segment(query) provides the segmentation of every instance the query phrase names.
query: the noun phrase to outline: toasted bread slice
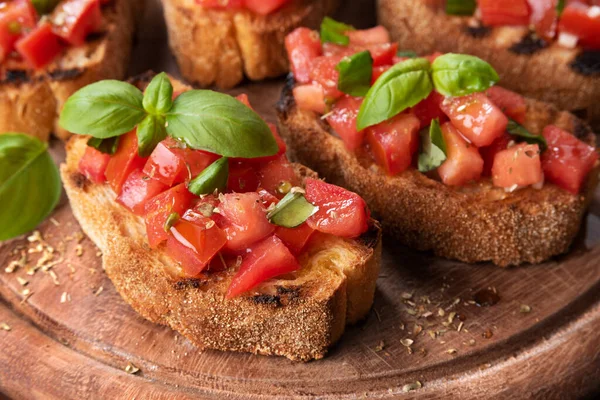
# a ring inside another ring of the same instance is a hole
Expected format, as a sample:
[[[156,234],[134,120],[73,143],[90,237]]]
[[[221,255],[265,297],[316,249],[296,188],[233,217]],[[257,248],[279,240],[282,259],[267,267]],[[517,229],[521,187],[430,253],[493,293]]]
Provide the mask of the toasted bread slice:
[[[470,21],[472,17],[447,16],[442,2],[434,0],[378,0],[378,18],[380,23],[388,28],[393,39],[399,43],[401,49],[411,49],[420,54],[429,54],[436,51],[462,53],[475,55],[491,63],[501,76],[502,85],[532,98],[552,103],[562,110],[571,110],[583,119],[587,119],[595,128],[600,126],[600,52],[584,52],[580,49],[567,49],[555,43],[542,48],[535,38],[528,37],[528,27],[511,27],[511,26],[492,28],[474,27]]]
[[[122,79],[126,72],[131,49],[136,19],[141,13],[145,0],[114,0],[109,5],[102,7],[105,23],[104,33],[97,35],[82,46],[70,47],[58,58],[44,69],[37,71],[30,70],[23,61],[9,60],[0,66],[0,132],[21,132],[33,135],[43,140],[47,140],[51,132],[64,139],[70,135],[58,125],[58,117],[63,105],[70,95],[85,85],[104,79]]]
[[[370,229],[358,239],[352,240],[328,236],[311,245],[299,259],[302,269],[295,273],[263,283],[259,288],[238,298],[227,300],[225,294],[235,272],[231,270],[207,275],[200,279],[182,279],[176,264],[162,249],[152,250],[148,247],[144,221],[115,202],[116,195],[108,185],[94,184],[78,171],[79,161],[85,151],[87,137],[73,137],[67,144],[67,161],[61,167],[62,178],[73,212],[84,231],[102,251],[104,269],[123,298],[138,312],[150,321],[169,326],[202,348],[248,352],[267,355],[280,355],[295,360],[305,361],[322,358],[329,347],[341,337],[346,325],[354,323],[364,317],[372,305],[381,256],[381,229],[375,221],[371,221]],[[316,177],[315,173],[299,165],[295,165],[298,175]],[[173,80],[175,91],[182,91],[188,88]],[[134,82],[141,87],[147,82],[149,75]]]
[[[170,45],[179,65],[182,76],[188,81],[201,86],[209,86],[215,84],[221,88],[230,88],[241,82],[245,76],[252,80],[259,80],[284,74],[289,70],[284,44],[285,35],[295,28],[301,26],[317,27],[323,18],[335,9],[341,0],[292,0],[289,4],[267,16],[257,15],[245,10],[235,11],[210,9],[200,6],[196,0],[162,0],[169,34]]]
[[[489,179],[478,183],[458,188],[447,186],[413,169],[392,177],[379,168],[368,155],[356,155],[346,150],[342,140],[335,136],[328,125],[314,112],[300,110],[296,107],[291,89],[295,81],[290,78],[278,106],[280,133],[291,149],[292,158],[313,168],[332,183],[343,186],[361,195],[375,214],[380,217],[383,227],[403,243],[420,250],[432,250],[438,255],[467,262],[490,261],[500,266],[518,265],[524,263],[537,263],[567,251],[579,228],[583,215],[592,198],[597,181],[599,165],[590,173],[585,192],[580,195],[573,195],[551,184],[545,184],[541,190],[528,188],[507,193],[502,189],[493,187]],[[570,131],[586,142],[595,146],[595,136],[586,124],[567,112],[560,112],[554,106],[527,98],[527,117],[524,125],[532,132],[539,134],[547,124],[553,124]]]

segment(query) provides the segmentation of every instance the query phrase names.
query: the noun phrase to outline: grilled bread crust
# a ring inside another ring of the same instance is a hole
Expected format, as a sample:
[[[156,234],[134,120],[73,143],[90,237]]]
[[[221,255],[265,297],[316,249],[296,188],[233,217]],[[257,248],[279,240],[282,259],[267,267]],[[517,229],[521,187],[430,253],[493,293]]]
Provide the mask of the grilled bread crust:
[[[209,9],[202,7],[194,0],[162,0],[169,34],[170,45],[178,63],[182,75],[187,81],[202,86],[216,85],[221,88],[230,88],[241,82],[245,76],[252,80],[261,80],[265,78],[280,76],[288,71],[288,64],[284,44],[285,35],[295,28],[301,26],[317,27],[321,20],[338,6],[341,0],[294,0],[279,10],[267,16],[260,16],[245,10],[236,11]]]
[[[398,41],[401,49],[412,49],[421,54],[429,54],[436,51],[472,54],[490,62],[498,72],[503,86],[517,91],[529,97],[555,104],[560,110],[571,110],[583,119],[587,119],[596,130],[600,127],[600,52],[588,53],[590,59],[595,58],[596,67],[588,66],[583,73],[576,72],[571,63],[581,70],[580,49],[567,49],[555,43],[528,54],[519,54],[509,49],[516,44],[521,53],[536,50],[536,44],[522,42],[529,29],[525,27],[469,28],[470,17],[450,16],[445,13],[442,3],[436,0],[378,0],[378,18],[380,23],[389,29],[393,40]]]
[[[541,262],[555,255],[566,252],[578,231],[584,214],[592,198],[597,183],[599,167],[598,163],[590,175],[583,195],[573,195],[549,183],[541,189],[525,188],[512,193],[493,187],[489,179],[459,188],[447,186],[413,169],[390,177],[374,163],[369,155],[351,153],[318,115],[312,112],[299,110],[295,104],[292,92],[294,81],[290,77],[278,105],[280,134],[288,144],[293,159],[309,166],[331,182],[361,194],[384,228],[404,244],[420,250],[433,250],[437,255],[470,263],[490,261],[499,266],[506,266]],[[580,139],[595,146],[596,138],[587,125],[569,113],[558,111],[554,106],[527,98],[527,117],[524,125],[532,132],[540,134],[546,125],[553,124],[575,133]]]
[[[0,133],[13,131],[27,133],[40,139],[46,141],[52,132],[62,139],[68,138],[70,134],[58,125],[58,117],[63,106],[70,95],[85,85],[104,79],[122,79],[125,75],[129,59],[136,19],[141,13],[145,0],[114,0],[111,4],[103,7],[105,26],[102,34],[96,36],[82,46],[70,47],[58,58],[44,69],[39,71],[30,70],[23,62],[9,60],[0,67],[0,123]]]

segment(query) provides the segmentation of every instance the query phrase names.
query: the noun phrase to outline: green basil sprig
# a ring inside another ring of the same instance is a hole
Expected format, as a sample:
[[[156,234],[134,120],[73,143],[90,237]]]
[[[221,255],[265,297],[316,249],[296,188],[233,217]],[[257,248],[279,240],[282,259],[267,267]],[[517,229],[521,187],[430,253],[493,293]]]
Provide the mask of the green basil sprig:
[[[438,120],[434,118],[428,130],[423,130],[421,133],[421,152],[418,158],[418,170],[423,173],[431,171],[439,167],[447,158],[447,152],[446,145]]]
[[[396,64],[380,76],[373,86],[369,90],[362,104],[357,117],[357,129],[361,130],[389,119],[410,107],[414,106],[429,95],[434,88],[429,74],[430,64],[426,58],[415,58]]]
[[[307,220],[311,216],[318,211],[318,208],[307,201],[303,194],[296,192],[289,192],[284,198],[279,201],[276,205],[267,215],[267,217],[271,223],[287,228],[294,228],[299,226]]]
[[[343,92],[352,96],[361,97],[365,95],[370,90],[373,68],[373,59],[369,51],[362,51],[351,56],[343,58],[335,68],[339,72],[338,89]]]
[[[61,183],[57,166],[48,153],[46,144],[33,137],[18,133],[0,134],[0,205],[0,240],[9,239],[31,231],[49,215],[58,203],[61,193]]]
[[[163,72],[155,76],[145,90],[143,100],[143,107],[149,114],[158,115],[162,115],[168,112],[171,108],[173,104],[173,87],[169,79],[167,74]]]
[[[206,168],[195,178],[191,180],[188,186],[188,190],[192,193],[197,195],[201,195],[213,193],[216,190],[221,190],[225,188],[227,184],[229,173],[229,165],[227,157],[223,157],[214,162]]]
[[[468,55],[449,53],[436,58],[432,65],[432,77],[436,90],[440,93],[446,96],[462,96],[477,92],[484,91],[499,81],[499,77],[496,71],[486,62],[477,57]]]
[[[531,133],[524,127],[509,117],[509,122],[506,129],[512,135],[530,144],[538,144],[541,152],[545,151],[548,145],[546,139],[541,135],[535,135]]]
[[[476,9],[477,5],[475,0],[446,0],[446,6],[445,10],[447,15],[462,15],[464,16],[473,15]]]
[[[349,45],[349,37],[344,32],[356,30],[353,26],[342,23],[335,20],[329,17],[325,17],[321,24],[320,30],[320,34],[321,42],[324,43],[329,42],[340,45],[345,46]]]
[[[53,11],[53,9],[57,6],[60,1],[61,0],[31,0],[31,3],[34,7],[39,15],[44,15],[48,14]]]
[[[87,141],[87,145],[94,148],[103,153],[112,155],[116,153],[118,147],[120,136],[110,138],[102,139],[92,137]]]

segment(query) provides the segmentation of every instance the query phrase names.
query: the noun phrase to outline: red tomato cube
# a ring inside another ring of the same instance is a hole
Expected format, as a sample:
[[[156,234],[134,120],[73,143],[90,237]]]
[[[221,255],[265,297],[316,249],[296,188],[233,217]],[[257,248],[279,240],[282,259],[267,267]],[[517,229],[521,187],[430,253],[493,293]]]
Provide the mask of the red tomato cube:
[[[290,0],[244,0],[245,5],[247,9],[260,15],[267,15],[277,10]]]
[[[138,142],[135,129],[123,135],[119,139],[117,151],[112,156],[106,168],[106,177],[110,185],[117,194],[120,194],[123,184],[132,171],[144,166],[146,159],[138,156]]]
[[[229,9],[239,9],[243,7],[245,0],[196,0],[197,3],[204,7],[210,8]]]
[[[598,154],[595,148],[583,142],[568,132],[561,129],[555,126],[549,125],[543,130],[543,135],[546,139],[548,144],[548,149],[542,154],[542,167],[546,177],[547,181],[553,183],[562,188],[574,194],[578,194],[585,182],[587,176],[596,165],[598,158]]]
[[[498,86],[493,86],[486,91],[486,94],[494,104],[506,114],[506,115],[520,124],[524,123],[526,117],[527,105],[524,97],[517,93]]]
[[[37,14],[29,0],[15,0],[10,2],[5,3],[0,14],[0,62],[4,61],[9,54],[14,50],[16,41],[27,31],[35,28],[37,21]]]
[[[350,31],[346,32],[346,35],[349,37],[351,45],[363,46],[367,45],[376,44],[383,44],[391,42],[391,39],[388,30],[382,26],[378,26],[369,29]]]
[[[521,143],[501,151],[496,154],[493,165],[492,172],[492,179],[494,186],[505,188],[519,188],[543,182],[544,177],[541,166],[539,145],[533,144]]]
[[[503,150],[507,149],[509,144],[513,139],[508,133],[504,133],[504,134],[495,140],[491,145],[479,148],[479,152],[484,161],[483,176],[492,176],[492,169],[494,161],[496,154]]]
[[[174,140],[168,139],[160,142],[153,151],[147,161],[143,169],[144,173],[151,178],[159,181],[168,186],[172,186],[176,181],[188,174],[184,159],[176,152],[177,145]]]
[[[578,44],[591,49],[600,49],[600,15],[597,11],[599,5],[590,6],[577,2],[572,2],[566,6],[560,19],[559,26],[559,31],[569,33],[579,38]]]
[[[335,69],[343,57],[341,56],[321,56],[314,59],[312,63],[312,67],[310,71],[310,79],[314,82],[318,83],[323,89],[325,98],[331,100],[341,97],[344,94],[337,88],[339,77],[339,72]]]
[[[528,25],[529,23],[530,13],[527,0],[504,0],[500,1],[496,0],[476,0],[481,14],[481,19],[484,24],[493,26],[504,25]]]
[[[145,221],[148,241],[151,248],[156,248],[159,244],[168,239],[168,231],[165,231],[165,224],[172,213],[176,213],[183,217],[185,211],[190,207],[194,195],[187,190],[185,184],[180,184],[150,199],[145,206]]]
[[[445,98],[444,96],[433,90],[430,95],[412,108],[412,112],[420,121],[420,128],[422,129],[430,125],[433,119],[437,119],[440,124],[445,123],[448,119],[442,110],[441,105]]]
[[[447,151],[447,158],[442,165],[438,168],[438,172],[444,184],[451,186],[459,186],[480,178],[483,170],[484,163],[476,147],[467,143],[455,127],[449,121],[441,126],[441,128]]]
[[[307,223],[304,223],[298,227],[294,228],[277,227],[275,231],[275,235],[282,240],[282,241],[294,255],[299,255],[302,251],[315,231],[314,229],[310,227]]]
[[[558,20],[557,8],[558,0],[528,0],[531,10],[530,24],[534,26],[536,34],[541,38],[547,41],[551,41],[556,35]]]
[[[371,85],[373,85],[381,75],[391,68],[391,65],[387,65],[383,66],[373,67],[371,83]]]
[[[228,298],[232,298],[250,290],[266,280],[300,269],[300,265],[294,256],[278,237],[274,236],[270,237],[251,247],[250,251],[244,258],[239,270],[233,279],[228,289],[226,296]]]
[[[299,109],[316,112],[323,115],[326,111],[325,95],[322,87],[317,84],[302,84],[304,85],[299,85],[293,88],[293,94],[295,102]]]
[[[282,197],[287,193],[281,191],[280,188],[284,185],[292,187],[300,185],[300,181],[293,167],[284,154],[278,158],[263,165],[257,170],[257,174],[259,182],[259,187],[278,197]]]
[[[102,183],[106,181],[105,171],[110,160],[110,155],[103,153],[92,147],[88,146],[84,154],[79,163],[79,171],[94,183]]]
[[[409,168],[412,163],[413,155],[417,152],[419,145],[419,135],[420,121],[414,114],[404,113],[396,116],[389,120],[368,128],[366,137],[372,153],[378,165],[382,166],[389,175],[395,175],[404,171]]]
[[[285,45],[292,72],[296,81],[300,83],[310,83],[310,73],[312,66],[312,61],[317,57],[322,55],[322,48],[320,38],[318,33],[308,28],[298,28],[285,37]]]
[[[382,44],[378,44],[370,45],[365,49],[369,50],[373,59],[373,66],[375,67],[387,65],[392,65],[398,51],[398,43],[384,43]]]
[[[305,196],[308,201],[320,209],[307,220],[307,224],[313,229],[321,232],[330,234],[341,237],[352,238],[358,237],[368,230],[368,225],[370,214],[367,206],[364,200],[357,194],[337,186],[329,184],[317,179],[307,178],[305,184]]]
[[[27,62],[32,68],[37,69],[41,68],[53,61],[55,57],[61,53],[63,47],[58,38],[53,32],[49,23],[42,23],[36,28],[21,39],[17,41],[16,48],[19,53]]]
[[[165,191],[168,187],[160,182],[149,178],[141,169],[136,169],[128,176],[124,183],[121,192],[115,201],[124,206],[137,215],[141,216],[145,214],[145,207],[147,202],[157,195]]]
[[[472,143],[477,147],[481,147],[489,145],[506,131],[508,120],[502,111],[483,93],[475,93],[470,95],[445,99],[440,105],[442,109],[449,118],[454,126]]]
[[[344,96],[333,105],[331,112],[327,114],[327,121],[333,129],[342,139],[347,149],[353,151],[361,147],[364,141],[364,130],[358,131],[356,127],[356,119],[362,103],[362,98],[357,98],[349,96]]]
[[[231,160],[229,162],[229,173],[227,186],[227,190],[231,192],[241,193],[252,192],[256,191],[259,185],[259,179],[257,174],[256,167],[252,162]]]
[[[99,0],[64,0],[55,8],[51,16],[55,34],[63,38],[65,41],[74,46],[80,46],[84,44],[88,35],[98,31],[102,26],[102,13]]]
[[[258,241],[273,233],[275,228],[268,220],[266,216],[266,211],[259,196],[255,191],[251,193],[229,194],[224,195],[219,206],[220,213],[224,218],[223,229],[227,236],[228,241],[226,247],[229,251],[238,252],[246,249]]]

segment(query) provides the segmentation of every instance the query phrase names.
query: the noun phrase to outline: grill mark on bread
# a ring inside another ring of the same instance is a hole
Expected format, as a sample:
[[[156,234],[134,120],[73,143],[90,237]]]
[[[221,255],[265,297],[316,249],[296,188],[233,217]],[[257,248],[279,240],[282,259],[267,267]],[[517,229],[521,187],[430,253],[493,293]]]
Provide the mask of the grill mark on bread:
[[[57,69],[49,72],[50,78],[55,81],[64,81],[74,79],[79,77],[86,72],[86,68],[72,68],[68,69]]]
[[[530,32],[522,38],[521,41],[511,46],[509,50],[514,53],[524,55],[531,55],[545,48],[547,44],[544,40],[534,35],[534,34]]]
[[[464,32],[470,36],[474,38],[483,38],[489,36],[491,33],[491,28],[486,26],[480,25],[482,26],[474,26],[476,27],[466,25],[464,28]]]
[[[278,295],[260,294],[261,295],[256,295],[250,298],[254,303],[268,305],[278,307],[282,306],[280,297]]]
[[[83,174],[78,172],[76,172],[71,175],[71,180],[74,186],[81,190],[86,191],[87,187],[90,182],[87,177]]]
[[[30,78],[27,70],[10,69],[6,70],[4,79],[0,83],[1,84],[18,84],[30,82]]]
[[[590,76],[595,75],[600,76],[600,50],[594,51],[588,50],[580,52],[577,56],[569,65],[573,71],[582,75],[586,76]]]
[[[173,285],[174,289],[179,291],[180,290],[184,290],[192,288],[194,289],[198,289],[207,282],[202,281],[198,279],[188,278],[190,279],[185,279],[176,281]]]

